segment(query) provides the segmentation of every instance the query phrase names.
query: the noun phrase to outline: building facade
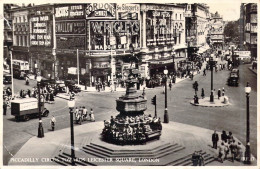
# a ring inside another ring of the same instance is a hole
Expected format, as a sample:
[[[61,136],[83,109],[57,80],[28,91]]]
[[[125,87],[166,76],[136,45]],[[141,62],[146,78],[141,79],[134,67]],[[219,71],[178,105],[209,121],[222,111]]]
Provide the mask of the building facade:
[[[246,4],[243,4],[243,7],[241,7],[241,10],[243,10],[242,14],[243,14],[241,18],[239,18],[243,20],[242,21],[244,29],[243,36],[244,34],[243,42],[245,51],[246,50],[251,51],[251,55],[255,60],[257,57],[257,4],[255,3],[250,3]]]
[[[190,56],[189,52],[192,47],[197,50],[201,47],[205,46],[208,32],[208,7],[204,4],[162,4],[158,3],[154,4],[106,3],[87,3],[83,4],[47,4],[17,9],[12,11],[13,21],[14,56],[18,59],[29,61],[31,73],[39,73],[46,78],[57,79],[77,79],[78,74],[81,82],[86,85],[91,86],[97,81],[107,82],[117,80],[124,80],[131,66],[139,69],[141,77],[150,78],[157,74],[163,74],[166,65],[171,74],[186,65]],[[135,57],[135,62],[131,62],[131,57]]]
[[[209,34],[210,32],[211,45],[217,49],[221,50],[223,49],[224,41],[224,26],[223,17],[219,15],[219,14],[217,11],[216,13],[211,15],[210,23],[210,27]]]

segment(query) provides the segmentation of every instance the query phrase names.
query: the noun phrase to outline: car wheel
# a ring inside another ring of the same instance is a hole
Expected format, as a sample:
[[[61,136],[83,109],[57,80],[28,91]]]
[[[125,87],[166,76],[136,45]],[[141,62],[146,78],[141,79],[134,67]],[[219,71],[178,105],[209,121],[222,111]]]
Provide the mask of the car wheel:
[[[24,119],[25,121],[29,121],[30,119],[31,118],[27,115],[24,115]]]

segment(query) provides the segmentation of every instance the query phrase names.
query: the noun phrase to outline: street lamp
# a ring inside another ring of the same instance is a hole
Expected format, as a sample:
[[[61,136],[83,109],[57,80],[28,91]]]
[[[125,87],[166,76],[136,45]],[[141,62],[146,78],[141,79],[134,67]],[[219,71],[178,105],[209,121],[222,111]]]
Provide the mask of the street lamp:
[[[175,66],[175,58],[176,52],[174,52],[172,53],[173,63],[173,75],[175,76],[176,75]]]
[[[251,162],[251,158],[250,143],[250,122],[249,115],[250,117],[249,110],[249,95],[251,91],[251,87],[249,87],[249,83],[247,81],[247,87],[246,85],[245,90],[247,101],[247,125],[246,140],[246,146],[245,157],[245,161],[243,161],[247,164],[250,164]]]
[[[37,76],[37,81],[38,95],[38,104],[39,118],[39,122],[38,133],[38,137],[40,138],[44,137],[44,132],[42,124],[41,113],[42,115],[41,110],[41,97],[40,88],[41,76]]]
[[[215,65],[215,60],[214,62],[213,57],[210,57],[209,63],[211,72],[211,91],[210,98],[210,102],[214,102],[213,87],[213,68]]]
[[[73,121],[73,110],[75,106],[75,100],[72,100],[72,99],[68,101],[68,106],[70,110],[70,117],[71,133],[71,158],[72,166],[75,166],[75,158],[74,143],[74,136]]]
[[[164,119],[164,123],[169,123],[169,119],[167,107],[167,77],[168,71],[166,65],[165,67],[164,73],[165,75],[165,108]]]

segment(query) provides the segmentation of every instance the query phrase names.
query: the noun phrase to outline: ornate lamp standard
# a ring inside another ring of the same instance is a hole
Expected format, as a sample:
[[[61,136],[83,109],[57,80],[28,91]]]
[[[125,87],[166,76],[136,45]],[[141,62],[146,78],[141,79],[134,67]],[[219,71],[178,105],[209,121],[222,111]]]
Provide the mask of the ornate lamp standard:
[[[213,68],[215,65],[215,60],[214,62],[213,57],[210,57],[209,63],[211,72],[211,91],[210,98],[210,102],[214,102],[213,87]]]
[[[251,162],[251,158],[250,143],[250,120],[249,116],[250,118],[249,109],[249,95],[251,91],[251,87],[249,87],[249,83],[247,81],[247,87],[246,85],[245,90],[247,101],[247,125],[246,140],[246,146],[245,157],[245,161],[243,161],[247,164],[250,164]]]
[[[169,123],[169,119],[167,107],[167,79],[168,71],[166,65],[165,67],[164,73],[165,75],[165,106],[164,119],[164,123]]]
[[[71,158],[72,166],[75,166],[75,158],[74,143],[74,135],[73,120],[73,111],[75,104],[75,100],[72,99],[68,101],[68,106],[70,110],[70,118],[71,134]]]
[[[41,76],[37,76],[37,81],[38,95],[38,104],[39,118],[39,122],[38,133],[38,137],[40,138],[44,137],[44,132],[42,124],[41,115],[42,114],[41,111],[41,103],[42,105],[41,100],[40,85],[41,80]]]

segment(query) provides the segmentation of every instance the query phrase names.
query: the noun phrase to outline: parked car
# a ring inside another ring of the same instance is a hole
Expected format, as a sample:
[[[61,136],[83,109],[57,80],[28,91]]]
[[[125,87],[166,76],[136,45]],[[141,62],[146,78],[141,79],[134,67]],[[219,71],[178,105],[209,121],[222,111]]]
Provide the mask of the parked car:
[[[12,82],[12,76],[8,74],[5,74],[3,77],[3,84],[11,84]]]

